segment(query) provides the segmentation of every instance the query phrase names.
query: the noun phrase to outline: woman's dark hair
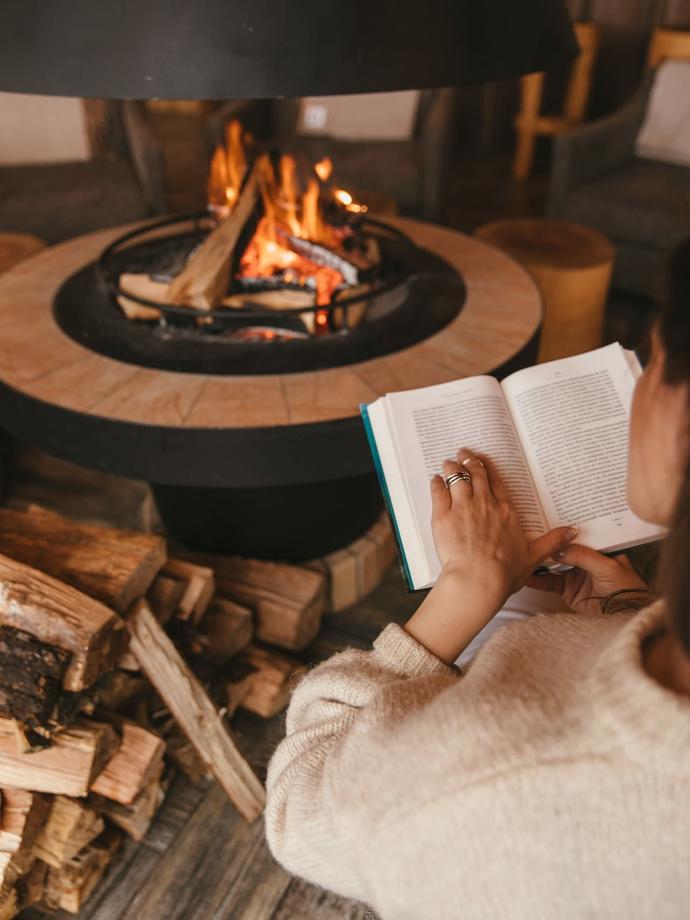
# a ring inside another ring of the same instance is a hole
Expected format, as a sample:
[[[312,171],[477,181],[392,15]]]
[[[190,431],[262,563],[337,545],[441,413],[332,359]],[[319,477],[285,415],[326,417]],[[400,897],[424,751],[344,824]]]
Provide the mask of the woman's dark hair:
[[[690,655],[690,456],[688,456],[684,477],[679,493],[669,536],[665,542],[660,561],[659,584],[666,601],[669,618],[686,652]],[[665,352],[664,381],[670,385],[684,384],[690,387],[690,238],[675,249],[671,258],[666,301],[657,321],[657,331]]]

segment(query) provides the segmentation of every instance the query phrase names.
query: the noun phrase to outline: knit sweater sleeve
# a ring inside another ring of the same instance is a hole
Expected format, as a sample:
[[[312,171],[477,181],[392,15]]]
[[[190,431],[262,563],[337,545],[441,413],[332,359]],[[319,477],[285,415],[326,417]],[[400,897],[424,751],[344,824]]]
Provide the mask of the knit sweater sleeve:
[[[395,723],[410,709],[418,710],[460,677],[459,670],[439,660],[396,623],[389,623],[373,642],[372,650],[345,649],[313,668],[295,688],[286,716],[286,735],[273,754],[267,774],[266,834],[269,848],[276,859],[291,872],[349,897],[365,899],[357,866],[366,857],[367,835],[367,754],[374,756],[378,733],[395,731]]]

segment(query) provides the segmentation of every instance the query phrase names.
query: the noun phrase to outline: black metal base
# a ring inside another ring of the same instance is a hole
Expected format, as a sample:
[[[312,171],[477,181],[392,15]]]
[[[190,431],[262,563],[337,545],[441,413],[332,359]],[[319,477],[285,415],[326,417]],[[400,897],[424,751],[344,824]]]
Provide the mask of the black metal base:
[[[375,522],[383,505],[376,476],[371,474],[330,481],[287,486],[241,489],[226,488],[182,487],[152,484],[161,519],[172,537],[190,550],[235,554],[255,558],[300,562],[319,557],[347,545],[365,533]]]

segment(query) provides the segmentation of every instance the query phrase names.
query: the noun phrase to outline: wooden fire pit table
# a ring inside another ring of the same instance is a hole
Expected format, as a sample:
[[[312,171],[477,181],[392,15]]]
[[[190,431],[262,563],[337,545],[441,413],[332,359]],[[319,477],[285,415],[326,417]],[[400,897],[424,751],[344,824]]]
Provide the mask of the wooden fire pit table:
[[[34,255],[0,277],[0,425],[22,441],[80,465],[151,482],[164,520],[174,534],[190,545],[298,560],[328,552],[349,542],[372,524],[380,510],[379,493],[358,407],[390,391],[420,387],[486,372],[501,376],[534,361],[542,315],[541,295],[529,274],[513,258],[482,242],[452,230],[407,219],[386,217],[387,222],[403,230],[417,245],[439,256],[460,272],[466,288],[465,306],[445,328],[411,347],[367,361],[306,373],[242,376],[178,373],[127,364],[91,351],[66,336],[53,317],[53,300],[63,281],[97,258],[105,246],[128,228],[119,227],[79,237]]]

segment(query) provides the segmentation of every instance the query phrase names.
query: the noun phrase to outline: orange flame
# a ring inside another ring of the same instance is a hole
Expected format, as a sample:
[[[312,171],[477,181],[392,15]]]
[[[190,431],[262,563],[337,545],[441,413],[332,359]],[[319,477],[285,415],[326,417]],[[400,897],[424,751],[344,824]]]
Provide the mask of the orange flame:
[[[239,277],[270,277],[281,273],[284,281],[314,288],[317,306],[327,306],[344,279],[337,269],[321,265],[294,251],[290,245],[290,237],[303,239],[336,250],[349,230],[331,226],[324,220],[321,204],[321,186],[316,177],[308,178],[304,192],[300,194],[297,164],[293,156],[281,155],[277,171],[268,155],[263,155],[255,161],[264,213],[250,242],[240,260]],[[224,146],[218,146],[212,158],[208,186],[209,207],[220,217],[227,217],[237,201],[247,169],[242,127],[239,121],[233,119],[227,126]],[[357,204],[346,191],[339,189],[330,194],[346,210],[365,211],[367,207]],[[313,166],[317,178],[324,184],[332,176],[333,164],[328,156]],[[325,313],[320,316],[321,326],[327,318]]]
[[[333,164],[330,157],[325,157],[314,165],[314,170],[319,178],[323,182],[327,182],[331,176],[333,171]]]
[[[219,144],[216,148],[211,162],[207,193],[209,208],[221,216],[228,216],[237,200],[247,166],[242,135],[242,127],[240,122],[234,119],[227,124],[225,138],[225,146]]]

